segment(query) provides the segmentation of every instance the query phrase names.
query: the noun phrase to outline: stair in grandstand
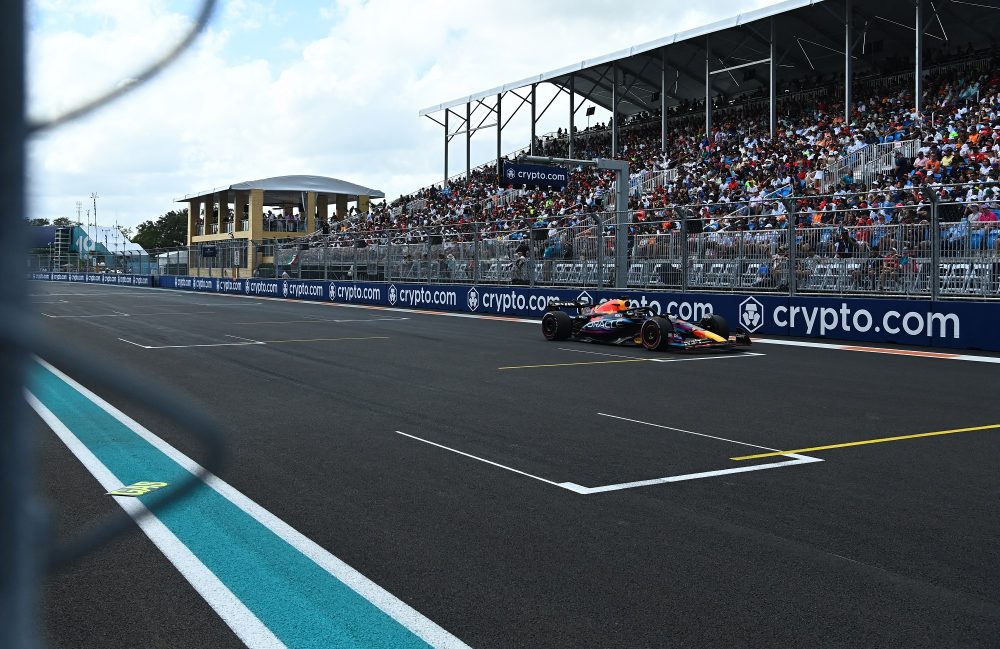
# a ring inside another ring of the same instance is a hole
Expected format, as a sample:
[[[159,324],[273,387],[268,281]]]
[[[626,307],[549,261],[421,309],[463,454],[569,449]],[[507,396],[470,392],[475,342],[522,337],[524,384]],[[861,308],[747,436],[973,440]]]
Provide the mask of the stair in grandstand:
[[[822,192],[832,190],[848,173],[854,178],[854,182],[868,186],[883,174],[894,169],[897,152],[907,158],[915,158],[919,145],[918,139],[867,145],[863,148],[847,154],[825,168],[821,185]]]

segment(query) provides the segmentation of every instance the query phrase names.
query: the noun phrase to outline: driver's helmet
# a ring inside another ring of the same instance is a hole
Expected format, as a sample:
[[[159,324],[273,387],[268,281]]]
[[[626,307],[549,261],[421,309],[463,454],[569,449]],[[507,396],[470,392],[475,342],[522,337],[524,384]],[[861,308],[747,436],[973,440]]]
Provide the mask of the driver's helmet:
[[[612,299],[614,300],[609,300],[593,308],[593,313],[608,314],[620,313],[628,310],[628,305],[626,300],[621,299]]]

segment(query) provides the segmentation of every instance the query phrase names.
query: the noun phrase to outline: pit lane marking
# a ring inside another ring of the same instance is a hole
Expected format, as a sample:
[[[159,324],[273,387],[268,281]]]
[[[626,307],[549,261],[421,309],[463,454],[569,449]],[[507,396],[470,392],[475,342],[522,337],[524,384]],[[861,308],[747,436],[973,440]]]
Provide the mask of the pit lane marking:
[[[938,436],[1000,428],[1000,424],[988,425],[931,432],[872,439],[827,445],[783,451],[734,457],[729,458],[735,461],[739,461],[803,453],[874,444],[908,440],[927,437]]]

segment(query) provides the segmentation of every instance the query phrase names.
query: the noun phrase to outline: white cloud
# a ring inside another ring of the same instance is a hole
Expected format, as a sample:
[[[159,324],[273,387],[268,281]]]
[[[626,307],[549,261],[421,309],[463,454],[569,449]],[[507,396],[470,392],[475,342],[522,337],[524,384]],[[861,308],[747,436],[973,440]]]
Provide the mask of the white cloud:
[[[177,207],[172,200],[192,192],[254,178],[297,173],[328,175],[383,189],[390,198],[441,179],[442,136],[440,127],[416,116],[421,108],[657,38],[746,10],[744,2],[713,2],[711,10],[690,8],[678,0],[656,4],[590,0],[567,3],[544,3],[513,0],[503,3],[408,2],[393,0],[297,3],[295,18],[283,19],[283,3],[231,0],[193,50],[162,76],[97,113],[40,137],[30,145],[30,202],[34,215],[51,218],[74,214],[76,202],[98,191],[100,214],[132,225]],[[52,116],[134,75],[189,28],[195,3],[181,15],[165,0],[65,2],[33,1],[29,57],[29,112],[34,116]],[[519,114],[504,133],[505,152],[527,142],[527,118]],[[494,157],[495,129],[474,137],[474,164]],[[464,168],[464,144],[456,141],[452,149],[452,174]],[[542,122],[540,132],[566,125],[561,112]]]

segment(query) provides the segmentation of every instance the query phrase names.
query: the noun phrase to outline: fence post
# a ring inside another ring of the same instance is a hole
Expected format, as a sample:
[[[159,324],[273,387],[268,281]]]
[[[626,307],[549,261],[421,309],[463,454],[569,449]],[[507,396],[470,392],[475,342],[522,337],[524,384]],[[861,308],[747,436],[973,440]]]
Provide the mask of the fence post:
[[[794,297],[797,292],[797,268],[796,223],[795,205],[792,200],[786,199],[783,202],[786,209],[787,235],[788,249],[787,274],[788,288],[790,297]]]
[[[939,218],[939,200],[932,188],[925,191],[931,203],[930,209],[931,223],[931,259],[930,280],[931,284],[930,288],[932,301],[937,301],[940,297],[940,262],[941,242]]]
[[[473,222],[473,275],[472,279],[473,285],[478,285],[480,274],[480,231],[478,222]],[[530,245],[529,247],[529,256],[530,254]]]
[[[682,260],[681,279],[681,292],[684,293],[688,292],[689,280],[689,259],[690,255],[688,239],[688,217],[689,213],[687,209],[678,207],[678,211],[681,216],[681,239],[682,245],[681,256]]]

